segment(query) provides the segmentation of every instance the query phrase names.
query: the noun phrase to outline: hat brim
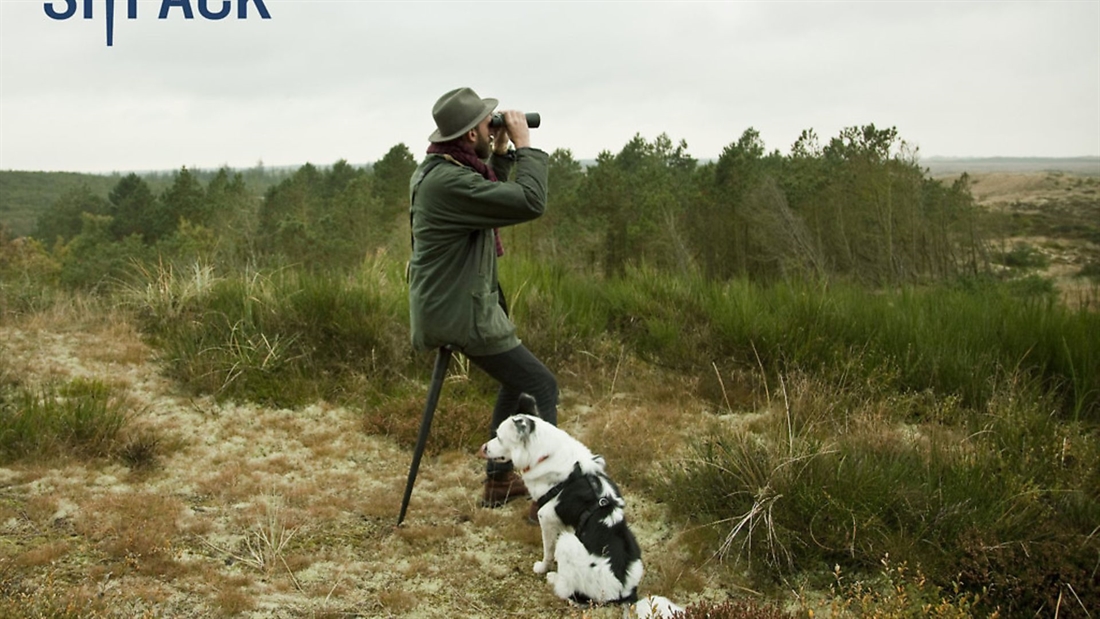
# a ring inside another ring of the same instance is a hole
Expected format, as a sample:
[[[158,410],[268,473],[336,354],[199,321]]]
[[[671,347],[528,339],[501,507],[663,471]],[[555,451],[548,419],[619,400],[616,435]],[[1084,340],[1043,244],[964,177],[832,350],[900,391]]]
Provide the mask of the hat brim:
[[[440,132],[438,128],[429,136],[429,141],[434,143],[450,141],[464,134],[478,125],[487,116],[493,112],[499,103],[497,99],[493,98],[482,98],[483,108],[482,113],[477,116],[469,125],[458,131],[452,134],[444,136]]]

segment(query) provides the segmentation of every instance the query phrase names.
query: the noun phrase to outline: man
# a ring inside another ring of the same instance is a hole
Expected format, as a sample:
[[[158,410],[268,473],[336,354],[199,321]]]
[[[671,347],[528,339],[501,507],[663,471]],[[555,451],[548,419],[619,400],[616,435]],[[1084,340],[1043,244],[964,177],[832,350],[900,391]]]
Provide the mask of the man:
[[[432,108],[437,130],[431,134],[428,155],[411,177],[410,185],[413,250],[409,268],[411,337],[414,347],[422,351],[448,346],[462,354],[500,383],[490,427],[490,438],[503,420],[517,412],[529,412],[532,397],[539,416],[556,426],[558,393],[555,376],[517,339],[515,326],[508,317],[497,277],[497,257],[503,253],[497,228],[534,220],[545,211],[549,157],[545,152],[531,147],[525,116],[516,110],[503,112],[504,126],[489,127],[498,100],[479,97],[471,88],[458,88],[443,95]],[[483,506],[496,507],[528,493],[510,463],[489,463],[482,502]]]

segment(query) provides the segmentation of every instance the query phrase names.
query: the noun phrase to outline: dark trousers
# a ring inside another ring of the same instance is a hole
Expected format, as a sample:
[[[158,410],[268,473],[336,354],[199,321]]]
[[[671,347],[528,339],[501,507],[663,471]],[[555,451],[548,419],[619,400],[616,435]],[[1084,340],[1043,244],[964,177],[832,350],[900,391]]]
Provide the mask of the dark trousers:
[[[506,352],[487,356],[468,356],[470,361],[501,384],[490,425],[490,438],[494,437],[497,428],[502,422],[519,411],[521,396],[525,393],[534,399],[538,416],[553,425],[557,425],[558,388],[556,378],[523,344]],[[490,463],[486,466],[489,476],[498,476],[506,473],[512,469],[511,463]]]

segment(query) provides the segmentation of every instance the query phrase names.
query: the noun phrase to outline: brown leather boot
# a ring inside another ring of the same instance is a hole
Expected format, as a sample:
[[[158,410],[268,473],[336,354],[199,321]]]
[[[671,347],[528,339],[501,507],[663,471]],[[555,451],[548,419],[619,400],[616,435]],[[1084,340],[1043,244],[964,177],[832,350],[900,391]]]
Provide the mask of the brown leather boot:
[[[514,471],[510,471],[502,476],[488,476],[484,482],[484,489],[481,507],[497,508],[504,505],[510,501],[519,498],[529,496],[529,492],[518,475]]]

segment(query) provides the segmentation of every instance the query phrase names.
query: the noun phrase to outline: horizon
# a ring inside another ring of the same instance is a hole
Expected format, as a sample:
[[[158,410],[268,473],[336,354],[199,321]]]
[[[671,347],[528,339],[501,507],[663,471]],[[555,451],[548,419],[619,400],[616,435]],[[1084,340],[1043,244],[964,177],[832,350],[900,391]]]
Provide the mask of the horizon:
[[[354,162],[339,157],[334,161],[324,163],[308,161],[285,164],[270,164],[266,162],[259,162],[250,166],[234,166],[226,164],[214,166],[198,166],[185,164],[172,168],[102,170],[20,169],[0,168],[0,172],[81,174],[99,176],[127,175],[132,173],[140,175],[173,174],[184,168],[198,172],[215,172],[224,168],[236,172],[254,170],[261,167],[265,170],[296,170],[308,164],[321,169],[328,169],[337,162],[343,160],[353,167],[364,167],[373,166],[378,160],[366,162]],[[1100,155],[1064,156],[949,156],[935,155],[917,158],[918,163],[949,164],[979,163],[992,164],[1031,164],[1042,169],[1042,164],[1079,164],[1083,166],[1095,165],[1095,169],[1090,168],[1082,171],[1100,174]],[[573,158],[585,168],[595,164],[596,158]],[[717,161],[719,157],[692,157],[701,165]]]

